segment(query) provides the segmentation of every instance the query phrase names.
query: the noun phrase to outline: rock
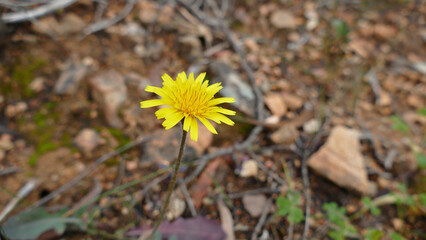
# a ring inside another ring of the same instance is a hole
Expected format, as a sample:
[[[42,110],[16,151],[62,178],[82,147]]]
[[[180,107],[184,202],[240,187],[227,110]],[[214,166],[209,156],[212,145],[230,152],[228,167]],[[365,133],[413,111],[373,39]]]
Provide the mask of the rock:
[[[252,217],[259,217],[262,213],[265,207],[267,200],[266,196],[262,194],[259,194],[255,195],[245,195],[242,197],[242,201],[244,205],[244,207],[250,215]]]
[[[359,132],[342,126],[335,126],[332,130],[327,142],[315,153],[308,159],[308,166],[324,177],[327,178],[340,186],[355,191],[364,195],[369,194],[369,183],[363,157],[360,151]]]
[[[85,63],[75,63],[70,58],[65,64],[64,69],[61,74],[55,85],[54,90],[56,94],[66,94],[71,95],[76,93],[78,89],[79,84],[84,78],[88,72],[89,68],[89,65]]]
[[[99,105],[103,111],[106,120],[109,125],[116,128],[120,128],[123,124],[118,115],[118,111],[127,98],[127,89],[125,85],[125,81],[123,76],[115,70],[109,70],[91,79],[90,83],[92,90],[93,96],[95,100]]]
[[[28,109],[28,107],[27,103],[23,102],[19,102],[17,103],[8,105],[6,108],[5,113],[7,117],[12,118],[24,112]]]
[[[139,24],[135,22],[126,22],[128,23],[114,25],[106,29],[107,32],[111,34],[116,34],[130,38],[133,41],[137,43],[143,43],[146,35],[146,30]]]
[[[44,85],[45,79],[42,77],[36,77],[30,84],[29,86],[31,90],[32,90],[38,93],[42,91],[43,90],[45,86]]]
[[[33,24],[32,27],[34,31],[39,33],[51,35],[66,35],[78,33],[83,30],[86,24],[79,16],[73,13],[68,13],[58,22],[54,16],[48,16],[38,20],[37,23],[39,24]]]
[[[315,133],[319,130],[320,126],[320,122],[316,119],[311,119],[309,120],[303,124],[303,130],[307,133],[311,134]]]
[[[293,143],[297,136],[298,136],[298,132],[295,126],[291,125],[285,125],[283,126],[282,126],[271,135],[271,139],[274,143],[279,144],[288,144]]]
[[[285,102],[284,101],[283,96],[282,94],[270,92],[265,96],[264,100],[269,109],[271,110],[272,114],[280,117],[284,116],[287,111],[287,106]]]
[[[141,44],[138,44],[134,47],[134,51],[139,57],[144,58],[153,57],[151,58],[157,59],[160,57],[162,52],[164,48],[164,43],[160,42],[152,42],[154,43],[150,43],[146,48],[145,46]]]
[[[253,117],[255,113],[255,97],[250,85],[241,79],[240,75],[227,64],[221,61],[215,61],[209,66],[213,72],[214,76],[212,80],[213,83],[222,82],[223,89],[221,90],[221,94],[225,97],[232,97],[237,101],[231,104],[243,112]]]
[[[142,1],[138,4],[139,10],[139,19],[140,19],[142,23],[147,24],[153,23],[156,19],[157,17],[158,7],[156,3],[154,2],[146,1]]]
[[[286,93],[282,95],[282,97],[284,101],[288,107],[288,108],[292,110],[296,110],[302,107],[304,102],[303,98],[293,94]]]
[[[297,27],[297,20],[293,13],[287,10],[282,9],[278,9],[274,11],[273,11],[270,18],[270,21],[273,26],[279,29],[293,29]]]
[[[243,162],[241,170],[239,175],[242,177],[256,177],[258,173],[258,166],[256,162],[257,161],[252,160],[248,160]]]
[[[182,131],[180,127],[175,127],[169,130],[159,129],[152,133],[152,140],[145,144],[143,148],[144,150],[141,159],[142,164],[157,163],[160,167],[169,166],[174,163],[178,156],[179,146],[181,138]],[[188,145],[185,148],[184,156],[183,157],[182,162],[193,160],[199,156],[194,148]]]
[[[86,128],[86,129],[81,130],[77,136],[75,138],[73,142],[83,153],[87,155],[92,153],[98,146],[105,143],[105,142],[95,130]]]
[[[8,134],[3,134],[2,136],[1,134],[0,141],[0,149],[6,151],[7,151],[13,148],[12,136]]]
[[[65,17],[60,21],[59,28],[59,33],[62,35],[66,35],[73,34],[81,32],[86,25],[86,23],[77,15],[73,13],[69,13],[65,15]]]
[[[185,210],[186,206],[185,201],[173,194],[169,204],[169,210],[168,219],[170,220],[175,219],[181,216]]]

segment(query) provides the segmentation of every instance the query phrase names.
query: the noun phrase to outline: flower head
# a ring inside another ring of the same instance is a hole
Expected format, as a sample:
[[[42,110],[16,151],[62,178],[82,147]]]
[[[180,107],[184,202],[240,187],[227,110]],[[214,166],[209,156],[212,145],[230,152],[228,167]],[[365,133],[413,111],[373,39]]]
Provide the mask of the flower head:
[[[217,135],[217,132],[208,119],[220,124],[222,122],[232,126],[234,122],[224,115],[235,115],[235,112],[215,105],[223,103],[230,103],[235,102],[234,98],[228,97],[214,98],[214,95],[222,88],[221,83],[216,83],[209,86],[208,81],[204,81],[206,73],[202,73],[194,80],[194,73],[190,73],[188,77],[185,72],[180,72],[175,81],[167,74],[162,75],[163,83],[162,88],[151,86],[147,86],[145,91],[155,93],[161,97],[161,99],[154,99],[141,102],[141,108],[145,108],[163,105],[167,106],[156,111],[155,115],[159,119],[166,118],[162,124],[166,130],[171,128],[183,119],[183,130],[188,132],[191,128],[190,135],[192,140],[197,141],[198,137],[198,123],[197,119],[206,126],[208,130]]]

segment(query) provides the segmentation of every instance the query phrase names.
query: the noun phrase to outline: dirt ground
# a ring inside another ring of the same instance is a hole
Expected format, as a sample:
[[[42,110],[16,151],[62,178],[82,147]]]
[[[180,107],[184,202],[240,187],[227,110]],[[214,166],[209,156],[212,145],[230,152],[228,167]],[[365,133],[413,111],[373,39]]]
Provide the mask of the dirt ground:
[[[143,90],[147,85],[162,86],[161,74],[167,73],[174,78],[180,72],[207,72],[207,79],[225,85],[218,95],[235,98],[237,103],[223,106],[237,112],[234,126],[215,125],[219,135],[212,135],[201,123],[199,142],[188,140],[184,160],[166,217],[173,224],[161,227],[164,240],[173,235],[182,239],[249,239],[426,239],[426,6],[421,0],[405,1],[231,1],[227,0],[175,1],[107,1],[106,5],[99,2],[82,0],[39,18],[15,23],[0,22],[0,213],[27,183],[35,179],[36,184],[0,222],[0,226],[25,209],[44,206],[50,214],[57,214],[63,218],[74,217],[83,223],[83,228],[69,223],[63,233],[48,228],[35,236],[41,239],[120,239],[139,238],[158,218],[170,181],[171,167],[177,156],[181,131],[178,126],[166,131],[154,114],[157,108],[140,109],[140,101],[157,97]],[[121,21],[92,33],[94,23],[120,15],[128,7],[132,8]],[[0,18],[20,10],[0,1]],[[201,231],[224,234],[201,237]],[[334,201],[340,208],[328,207]]]

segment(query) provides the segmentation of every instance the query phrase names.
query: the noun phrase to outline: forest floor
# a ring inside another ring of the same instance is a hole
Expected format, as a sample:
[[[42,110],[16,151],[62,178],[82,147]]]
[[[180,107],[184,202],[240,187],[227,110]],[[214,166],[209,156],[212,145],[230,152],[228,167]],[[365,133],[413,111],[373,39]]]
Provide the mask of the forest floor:
[[[207,73],[207,79],[224,84],[218,95],[235,98],[237,103],[224,106],[236,111],[235,126],[215,125],[219,135],[213,135],[201,123],[198,143],[188,139],[184,160],[166,217],[159,230],[166,239],[229,239],[426,239],[426,6],[421,0],[353,1],[251,1],[208,0],[192,1],[82,1],[42,17],[16,23],[8,23],[3,17],[20,11],[0,1],[0,48],[0,224],[3,234],[10,239],[89,239],[142,239],[157,220],[165,199],[174,161],[177,155],[181,131],[178,126],[166,131],[154,114],[157,108],[141,109],[140,102],[157,96],[144,91],[146,85],[161,86],[164,72],[175,78],[179,72]],[[122,15],[122,20],[105,28],[98,23]]]

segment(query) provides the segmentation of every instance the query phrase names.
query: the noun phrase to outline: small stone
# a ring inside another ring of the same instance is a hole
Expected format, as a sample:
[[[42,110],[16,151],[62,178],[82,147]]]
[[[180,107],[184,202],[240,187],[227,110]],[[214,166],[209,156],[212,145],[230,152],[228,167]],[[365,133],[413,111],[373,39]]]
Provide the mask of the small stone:
[[[133,171],[137,169],[138,167],[138,162],[136,161],[126,161],[126,170],[129,171]]]
[[[5,150],[3,151],[7,151],[13,148],[12,136],[8,134],[3,134],[2,136],[1,134],[0,141],[0,149]]]
[[[303,130],[307,133],[311,134],[315,133],[319,130],[320,126],[320,122],[316,119],[311,119],[309,120],[303,124]]]
[[[154,2],[145,1],[141,1],[138,6],[139,6],[140,11],[139,12],[139,19],[140,19],[142,23],[147,24],[153,23],[156,20],[157,16],[158,5]]]
[[[410,94],[407,98],[407,102],[411,107],[418,108],[424,107],[425,103],[419,96],[414,95]]]
[[[287,106],[285,102],[284,103],[283,95],[278,93],[271,93],[273,92],[269,93],[265,96],[264,100],[269,109],[271,110],[272,114],[280,117],[284,116],[287,111]]]
[[[12,118],[26,111],[28,107],[27,103],[23,102],[19,102],[17,103],[8,105],[6,108],[5,113],[7,117]]]
[[[88,72],[88,67],[90,66],[83,63],[74,63],[71,59],[64,63],[64,69],[61,73],[55,85],[54,90],[56,94],[66,94],[71,95],[76,93],[78,89],[78,87],[80,83],[84,78]]]
[[[38,77],[34,79],[29,86],[33,91],[37,92],[37,93],[42,91],[44,89],[44,85],[45,79],[42,77]]]
[[[125,81],[123,76],[119,73],[114,70],[109,70],[92,78],[90,82],[94,98],[101,108],[102,109],[107,122],[111,126],[116,128],[120,128],[123,124],[121,120],[118,115],[118,111],[119,109],[127,99],[127,89],[125,85]]]
[[[65,16],[59,24],[59,29],[61,35],[66,35],[73,34],[81,32],[86,25],[86,24],[82,19],[82,18],[77,15],[73,13],[69,13],[65,15]]]
[[[281,9],[277,9],[271,14],[270,21],[273,26],[279,29],[293,29],[297,27],[297,20],[293,13],[287,10]]]
[[[369,184],[366,169],[364,165],[364,160],[360,150],[359,135],[358,131],[341,126],[335,126],[332,130],[327,142],[315,153],[308,159],[308,166],[312,168],[321,175],[327,178],[338,185],[365,195],[369,194]]]
[[[4,150],[2,149],[0,149],[0,161],[1,161],[5,158],[6,154]]]
[[[398,218],[393,218],[392,220],[392,224],[395,230],[399,231],[402,230],[402,229],[404,225],[404,223],[402,219]]]
[[[175,196],[175,197],[172,198],[169,204],[170,214],[171,212],[172,219],[175,219],[181,216],[185,210],[186,206],[185,201],[180,198]]]
[[[285,125],[283,126],[282,126],[271,135],[271,139],[274,143],[279,144],[288,144],[293,143],[297,136],[298,136],[298,132],[295,126],[291,125],[290,126],[286,125]]]
[[[267,200],[266,196],[262,194],[258,194],[256,195],[245,195],[242,197],[242,201],[244,205],[244,207],[250,215],[250,216],[255,217],[259,217],[262,213],[264,210]]]
[[[231,66],[226,63],[222,61],[216,61],[211,63],[209,67],[212,71],[214,75],[212,81],[213,83],[222,82],[223,86],[221,93],[224,97],[232,97],[235,99],[235,103],[232,103],[232,105],[250,116],[254,116],[255,112],[255,97],[251,88],[249,84],[242,79],[238,72],[234,70]]]
[[[303,98],[293,94],[291,94],[285,93],[287,94],[283,94],[283,97],[282,95],[284,101],[287,105],[289,109],[294,110],[296,110],[302,107],[304,102]]]
[[[239,175],[242,177],[256,177],[258,173],[258,166],[256,162],[257,161],[252,160],[248,160],[243,162],[241,171]]]
[[[86,128],[86,129],[81,130],[74,140],[74,144],[85,154],[91,154],[95,149],[95,148],[104,143],[104,141],[95,130]]]

